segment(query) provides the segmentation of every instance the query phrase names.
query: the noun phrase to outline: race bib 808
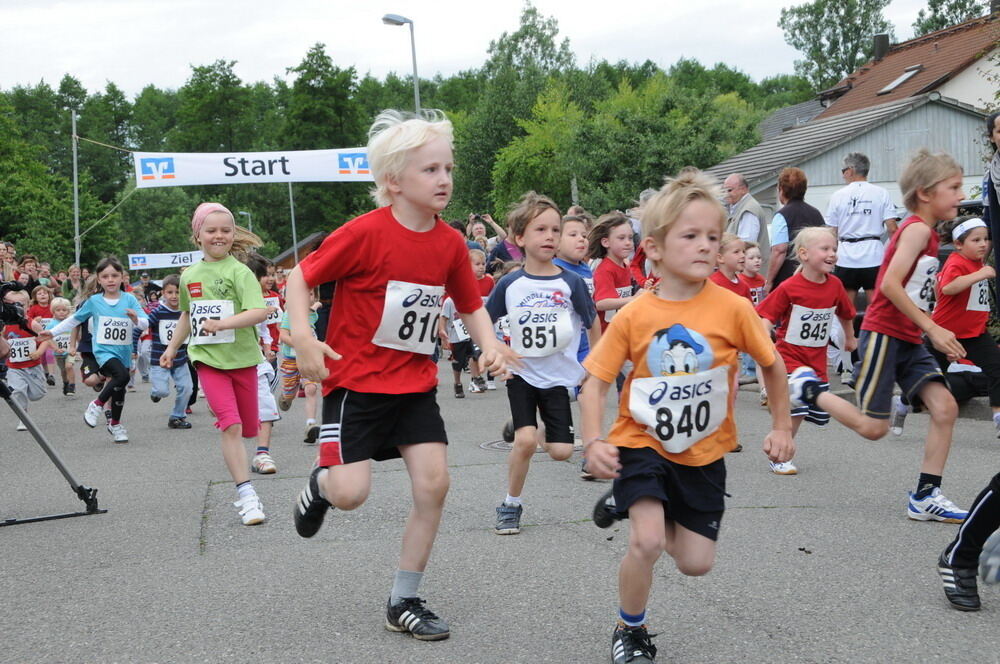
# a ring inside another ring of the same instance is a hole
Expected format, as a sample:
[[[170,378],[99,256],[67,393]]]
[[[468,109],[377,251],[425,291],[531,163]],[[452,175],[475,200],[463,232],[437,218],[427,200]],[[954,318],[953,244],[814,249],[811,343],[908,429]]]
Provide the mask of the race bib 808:
[[[98,316],[98,320],[96,338],[96,343],[103,345],[120,346],[132,344],[132,338],[133,324],[130,318],[125,318],[106,316]]]

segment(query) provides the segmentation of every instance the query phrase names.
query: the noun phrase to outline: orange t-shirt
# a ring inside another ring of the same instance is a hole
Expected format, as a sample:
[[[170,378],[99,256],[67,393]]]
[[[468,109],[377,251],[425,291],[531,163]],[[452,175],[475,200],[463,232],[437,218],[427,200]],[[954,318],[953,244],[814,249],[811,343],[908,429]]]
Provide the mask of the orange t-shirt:
[[[776,359],[775,347],[749,300],[706,280],[703,290],[688,301],[668,301],[646,291],[627,307],[619,311],[583,364],[589,373],[611,384],[627,359],[635,366],[623,385],[617,418],[608,436],[609,442],[619,447],[653,449],[670,461],[689,466],[704,466],[717,460],[736,447],[736,429],[732,413],[739,351],[748,352],[759,365],[769,367]],[[666,448],[691,444],[684,451],[671,452]]]

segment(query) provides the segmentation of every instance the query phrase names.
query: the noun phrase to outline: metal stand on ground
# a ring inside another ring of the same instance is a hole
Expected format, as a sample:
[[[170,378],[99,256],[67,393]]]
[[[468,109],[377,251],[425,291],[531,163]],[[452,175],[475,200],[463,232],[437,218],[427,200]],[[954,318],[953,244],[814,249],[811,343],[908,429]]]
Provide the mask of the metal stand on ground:
[[[106,513],[107,509],[99,509],[96,495],[97,489],[84,486],[78,482],[46,439],[27,414],[12,398],[12,392],[4,379],[0,377],[0,397],[4,400],[19,419],[27,428],[29,432],[67,481],[77,496],[85,504],[85,511],[24,518],[0,518],[0,526],[6,526],[18,524]]]

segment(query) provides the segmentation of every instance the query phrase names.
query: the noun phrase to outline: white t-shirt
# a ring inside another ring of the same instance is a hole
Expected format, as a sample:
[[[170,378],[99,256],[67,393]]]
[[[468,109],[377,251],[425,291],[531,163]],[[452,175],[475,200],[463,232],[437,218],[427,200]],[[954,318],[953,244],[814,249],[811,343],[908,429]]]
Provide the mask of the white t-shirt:
[[[864,181],[849,184],[832,195],[826,215],[826,223],[837,229],[839,240],[837,266],[855,268],[876,267],[881,265],[884,255],[884,247],[881,237],[884,231],[884,221],[900,217],[896,207],[885,189]],[[873,238],[855,242],[844,241],[860,237]]]
[[[756,215],[748,211],[744,211],[740,217],[736,229],[736,233],[740,238],[746,242],[757,242],[759,235],[761,221]]]

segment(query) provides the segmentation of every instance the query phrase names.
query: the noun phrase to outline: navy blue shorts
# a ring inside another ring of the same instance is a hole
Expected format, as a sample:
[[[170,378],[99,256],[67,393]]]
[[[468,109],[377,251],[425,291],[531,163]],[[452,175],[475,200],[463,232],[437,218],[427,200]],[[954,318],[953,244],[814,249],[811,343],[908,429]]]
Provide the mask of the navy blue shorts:
[[[921,404],[918,393],[929,381],[938,381],[947,384],[938,364],[923,344],[913,344],[886,334],[862,330],[859,340],[858,349],[861,359],[855,366],[854,375],[858,406],[864,414],[876,419],[888,419],[890,415],[894,384],[899,385],[907,402],[919,411]]]

